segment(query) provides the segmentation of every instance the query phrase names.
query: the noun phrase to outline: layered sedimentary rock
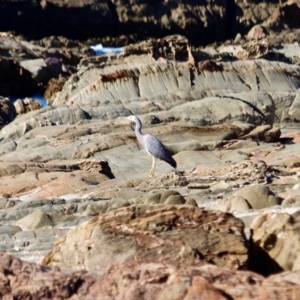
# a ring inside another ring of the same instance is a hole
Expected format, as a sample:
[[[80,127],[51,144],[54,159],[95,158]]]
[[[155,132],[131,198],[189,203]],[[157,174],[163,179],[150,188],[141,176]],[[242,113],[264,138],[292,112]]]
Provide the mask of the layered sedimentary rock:
[[[44,263],[51,265],[68,265],[80,269],[96,270],[104,268],[112,262],[123,262],[135,259],[157,260],[161,262],[171,263],[177,266],[200,266],[206,263],[212,263],[219,266],[237,269],[246,267],[248,258],[246,246],[247,242],[244,236],[242,222],[228,214],[217,212],[209,212],[199,208],[155,205],[154,206],[138,205],[116,210],[110,213],[95,218],[88,222],[81,225],[56,242],[54,248],[44,259]],[[77,249],[73,256],[69,255],[71,249]]]

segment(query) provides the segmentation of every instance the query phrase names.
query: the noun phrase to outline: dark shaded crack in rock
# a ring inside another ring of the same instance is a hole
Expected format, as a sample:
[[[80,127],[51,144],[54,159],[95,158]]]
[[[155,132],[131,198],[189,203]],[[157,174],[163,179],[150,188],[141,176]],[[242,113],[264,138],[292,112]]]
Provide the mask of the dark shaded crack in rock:
[[[257,89],[260,90],[260,79],[258,75],[256,73],[255,75],[256,79]]]
[[[252,90],[251,86],[245,82],[245,80],[238,74],[236,74],[236,75],[243,84],[250,90]]]
[[[194,79],[195,81],[195,76],[194,71],[191,67],[189,70],[190,72],[190,84],[191,88],[195,86]]]

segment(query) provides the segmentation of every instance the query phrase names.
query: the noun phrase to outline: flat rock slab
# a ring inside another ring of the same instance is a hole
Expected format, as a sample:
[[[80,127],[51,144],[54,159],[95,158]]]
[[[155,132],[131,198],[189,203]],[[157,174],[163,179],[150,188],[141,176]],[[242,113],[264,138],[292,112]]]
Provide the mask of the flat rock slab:
[[[198,208],[185,206],[179,207],[164,205],[149,206],[145,205],[137,205],[118,209],[110,213],[95,218],[75,228],[62,238],[56,241],[52,251],[42,260],[45,264],[54,266],[67,265],[79,269],[84,268],[90,270],[104,267],[112,261],[127,261],[133,259],[152,259],[181,266],[198,266],[209,263],[235,269],[246,267],[248,256],[247,242],[243,233],[243,222],[229,214],[215,211],[211,212]]]
[[[11,162],[3,163],[0,169],[0,175],[1,179],[0,184],[1,192],[10,195],[15,195],[23,201],[34,199],[53,198],[53,194],[57,197],[74,193],[80,190],[87,190],[92,188],[100,182],[114,177],[109,165],[106,161],[86,160],[73,161],[56,161],[48,164],[27,162]]]
[[[53,226],[53,223],[51,219],[46,213],[39,209],[37,209],[32,213],[21,219],[16,223],[28,229],[34,229],[43,227],[48,226]]]

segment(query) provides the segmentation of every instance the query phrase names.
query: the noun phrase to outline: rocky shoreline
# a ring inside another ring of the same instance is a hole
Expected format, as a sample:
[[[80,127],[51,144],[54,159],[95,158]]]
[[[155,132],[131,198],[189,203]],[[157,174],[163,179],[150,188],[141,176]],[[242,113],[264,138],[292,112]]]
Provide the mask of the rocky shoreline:
[[[300,132],[299,94],[300,78],[298,33],[296,16],[300,7],[295,3],[276,5],[272,3],[230,3],[226,7],[222,1],[216,4],[209,24],[214,24],[217,13],[222,17],[218,24],[227,24],[230,5],[238,6],[244,13],[236,22],[234,31],[218,38],[213,34],[199,47],[192,41],[190,27],[173,35],[129,40],[138,33],[130,31],[121,54],[109,53],[99,56],[85,43],[56,35],[33,41],[11,32],[0,32],[0,218],[1,284],[0,294],[2,299],[197,299],[298,299],[300,294],[300,238],[299,234],[300,210],[299,154]],[[178,165],[178,172],[173,172],[170,166],[162,161],[157,162],[156,177],[148,178],[152,158],[137,143],[133,125],[117,118],[134,114],[139,116],[143,124],[143,132],[153,134],[166,144]],[[125,18],[119,2],[113,2],[124,28],[115,36],[125,34]],[[49,104],[45,107],[28,96],[41,91]],[[57,10],[55,1],[42,1],[44,12]],[[94,6],[105,10],[109,2],[99,1]],[[188,5],[180,2],[174,11],[187,9]],[[194,16],[189,26],[201,20]],[[26,97],[12,103],[11,98]],[[118,37],[110,43],[117,44]],[[99,39],[106,40],[104,33]]]

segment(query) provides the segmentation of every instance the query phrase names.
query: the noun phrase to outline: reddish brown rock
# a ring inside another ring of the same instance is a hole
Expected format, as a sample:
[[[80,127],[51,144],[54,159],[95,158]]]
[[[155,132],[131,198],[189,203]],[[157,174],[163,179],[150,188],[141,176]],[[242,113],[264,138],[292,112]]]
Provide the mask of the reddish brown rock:
[[[18,163],[3,163],[0,167],[0,187],[1,191],[10,194],[18,195],[20,197],[29,194],[35,199],[53,198],[53,195],[60,196],[78,192],[80,190],[86,190],[95,186],[90,184],[91,182],[98,183],[115,177],[114,176],[107,161],[79,160],[81,161],[58,162],[46,164],[28,162],[24,163],[16,162]],[[28,196],[24,198],[28,200]]]
[[[229,214],[216,211],[207,211],[203,209],[187,206],[155,205],[151,206],[145,205],[137,205],[119,209],[93,219],[73,229],[66,235],[55,242],[53,249],[44,259],[44,263],[48,265],[68,265],[79,269],[84,268],[90,270],[103,268],[114,261],[122,262],[134,259],[148,259],[180,266],[199,266],[209,263],[219,266],[237,269],[246,267],[248,256],[247,243],[243,231],[243,222]]]
[[[113,266],[103,274],[89,291],[92,297],[99,297],[102,299],[123,299],[137,300],[144,299],[167,300],[175,299],[182,300],[202,299],[207,300],[226,300],[230,299],[234,300],[257,299],[285,299],[296,300],[300,292],[300,285],[288,281],[288,278],[294,279],[288,275],[280,277],[280,276],[268,279],[249,271],[235,271],[226,269],[222,269],[211,265],[207,265],[200,267],[189,267],[175,268],[173,266],[149,262],[132,261],[121,266],[117,265]]]
[[[297,300],[300,293],[299,272],[287,272],[266,278],[252,272],[223,269],[210,265],[206,265],[199,267],[192,266],[179,268],[174,266],[150,261],[132,261],[122,264],[114,264],[99,273],[88,273],[83,271],[75,272],[68,270],[62,270],[56,267],[49,267],[26,262],[5,254],[0,254],[0,299],[66,299],[77,300],[81,299],[110,300],[120,299],[133,300],[171,300],[175,299],[182,300],[200,299],[207,300],[225,300],[266,299]]]
[[[40,265],[32,264],[2,253],[0,256],[0,299],[14,299],[84,299],[89,287],[94,284],[96,278],[91,275],[85,274],[84,272],[68,273],[60,271],[58,268],[51,268]]]

